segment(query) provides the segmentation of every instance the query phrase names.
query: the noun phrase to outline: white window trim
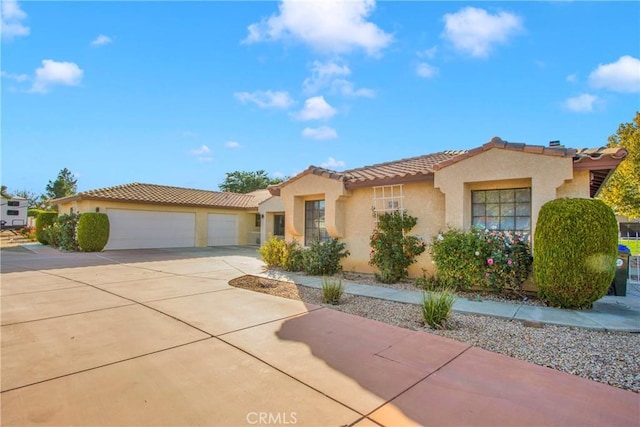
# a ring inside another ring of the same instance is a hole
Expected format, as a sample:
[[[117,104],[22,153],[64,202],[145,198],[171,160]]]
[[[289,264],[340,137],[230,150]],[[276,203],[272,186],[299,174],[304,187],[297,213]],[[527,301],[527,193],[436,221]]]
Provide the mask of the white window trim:
[[[404,199],[403,188],[403,184],[398,185],[382,186],[373,187],[374,192],[373,197],[373,210],[376,222],[378,221],[378,215],[386,213],[399,211],[400,213],[404,212],[404,207],[403,203]]]

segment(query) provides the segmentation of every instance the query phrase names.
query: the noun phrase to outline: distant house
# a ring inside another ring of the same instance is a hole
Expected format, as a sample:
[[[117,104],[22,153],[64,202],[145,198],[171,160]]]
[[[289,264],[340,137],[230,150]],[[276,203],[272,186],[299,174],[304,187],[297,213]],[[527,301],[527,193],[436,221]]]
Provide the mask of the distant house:
[[[102,212],[108,215],[110,222],[110,237],[105,249],[123,249],[222,246],[229,245],[256,245],[260,243],[260,216],[258,210],[259,203],[271,196],[267,190],[261,190],[246,194],[219,192],[149,184],[132,183],[112,187],[86,191],[75,195],[54,200],[61,214],[92,212]]]
[[[467,151],[446,151],[338,172],[312,166],[285,182],[268,188],[275,199],[263,202],[259,209],[264,218],[263,238],[280,230],[281,217],[284,221],[283,238],[297,240],[303,245],[336,237],[345,242],[351,255],[342,262],[346,271],[371,272],[369,238],[375,226],[375,215],[396,210],[405,210],[419,220],[412,232],[429,242],[439,232],[449,227],[468,229],[472,226],[525,232],[533,235],[540,208],[548,201],[564,197],[590,198],[597,195],[605,181],[627,154],[624,149],[606,148],[576,150],[559,146],[539,146],[505,142],[497,137],[480,147]],[[433,269],[429,254],[425,252],[409,270],[411,276],[419,275],[422,268]]]
[[[28,203],[28,199],[17,197],[11,197],[10,199],[2,197],[0,200],[0,223],[2,224],[2,228],[20,228],[27,225]]]

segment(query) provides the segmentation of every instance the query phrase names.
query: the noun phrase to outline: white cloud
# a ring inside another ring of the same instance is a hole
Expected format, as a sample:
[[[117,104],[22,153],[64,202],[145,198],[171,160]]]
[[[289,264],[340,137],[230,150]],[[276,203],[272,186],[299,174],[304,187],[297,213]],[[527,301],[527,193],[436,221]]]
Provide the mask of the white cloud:
[[[587,93],[583,93],[583,94],[573,97],[567,99],[564,103],[564,107],[570,111],[579,112],[589,112],[593,111],[594,104],[598,101],[598,97]]]
[[[268,91],[240,92],[235,93],[234,95],[242,104],[253,103],[261,108],[265,108],[284,109],[288,108],[296,102],[289,96],[288,92],[266,90]]]
[[[509,38],[523,29],[521,18],[508,12],[499,12],[493,15],[483,9],[471,7],[466,7],[455,13],[444,15],[445,29],[441,36],[453,43],[455,48],[476,57],[487,57],[494,45],[506,43]]]
[[[98,37],[91,42],[91,45],[96,46],[104,45],[112,43],[112,39],[106,35],[100,34]]]
[[[0,74],[2,78],[6,78],[18,82],[23,82],[29,80],[29,76],[25,74],[19,74],[9,73],[1,70]]]
[[[200,162],[209,162],[213,160],[213,157],[210,156],[211,152],[210,148],[206,145],[201,145],[199,148],[190,150],[189,155],[197,157],[197,161]]]
[[[419,58],[424,58],[433,59],[436,55],[438,48],[437,46],[436,46],[431,47],[431,48],[416,52],[416,53]]]
[[[202,145],[202,146],[196,149],[191,150],[189,153],[192,155],[200,155],[207,154],[211,152],[210,148],[206,145]]]
[[[346,165],[344,161],[338,160],[332,157],[329,157],[326,162],[322,163],[321,167],[329,169],[335,169],[333,170],[340,169],[344,169]]]
[[[338,79],[333,81],[331,85],[331,93],[338,93],[348,97],[358,97],[375,98],[375,91],[367,88],[363,88],[355,89],[354,84],[347,80],[342,79]]]
[[[626,55],[621,57],[615,62],[608,64],[601,64],[589,75],[589,81],[592,86],[598,88],[606,89],[617,92],[630,93],[635,93],[640,92],[640,59]]]
[[[333,128],[326,126],[321,126],[317,128],[312,128],[306,127],[302,132],[302,136],[306,138],[316,139],[317,140],[321,140],[332,139],[337,138],[337,132]]]
[[[324,88],[329,86],[334,79],[339,76],[347,76],[351,74],[351,71],[347,65],[341,65],[334,61],[329,61],[325,63],[322,63],[318,61],[314,61],[312,65],[312,75],[304,80],[303,84],[303,88],[306,93],[315,93]]]
[[[431,65],[425,62],[422,62],[417,65],[416,70],[416,74],[420,77],[428,78],[433,77],[438,74],[438,68]]]
[[[236,141],[228,141],[224,143],[225,147],[233,149],[242,147],[241,146],[240,143],[239,143]]]
[[[248,26],[248,35],[243,43],[252,43],[266,41],[291,40],[301,42],[320,52],[329,53],[346,53],[356,49],[362,49],[372,56],[378,56],[382,50],[392,42],[394,36],[386,33],[367,19],[375,8],[375,0],[321,1],[282,0],[279,6],[279,13]]]
[[[3,40],[10,41],[19,36],[27,36],[30,32],[30,28],[26,26],[21,22],[27,18],[26,12],[22,11],[16,0],[2,0],[0,13],[1,17],[0,21],[1,35]]]
[[[355,89],[354,84],[343,77],[350,76],[351,71],[347,65],[341,64],[335,61],[330,61],[323,63],[315,60],[312,65],[312,75],[304,80],[303,85],[304,92],[308,94],[314,94],[325,88],[329,88],[332,93],[336,93],[351,97],[367,97],[371,98],[375,96],[375,91],[365,88]]]
[[[51,87],[56,85],[73,86],[79,85],[83,76],[83,70],[79,68],[77,64],[70,62],[59,62],[47,59],[42,61],[43,66],[35,70],[35,80],[30,90],[35,93],[47,93]]]
[[[578,74],[574,73],[572,74],[571,74],[566,77],[566,81],[570,83],[576,83],[577,81],[577,75]]]
[[[323,96],[315,96],[317,97],[308,98],[305,102],[304,108],[300,112],[293,115],[296,119],[303,121],[326,119],[330,118],[335,115],[337,111],[326,102]]]

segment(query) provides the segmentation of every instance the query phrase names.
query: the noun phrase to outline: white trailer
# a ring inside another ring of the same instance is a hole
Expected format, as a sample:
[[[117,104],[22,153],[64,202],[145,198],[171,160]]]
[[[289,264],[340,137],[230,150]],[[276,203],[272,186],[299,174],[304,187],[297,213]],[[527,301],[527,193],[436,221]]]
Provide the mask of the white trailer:
[[[20,197],[13,197],[8,199],[4,198],[0,198],[1,203],[0,210],[0,223],[2,229],[14,229],[21,228],[27,225],[28,204],[28,200]]]

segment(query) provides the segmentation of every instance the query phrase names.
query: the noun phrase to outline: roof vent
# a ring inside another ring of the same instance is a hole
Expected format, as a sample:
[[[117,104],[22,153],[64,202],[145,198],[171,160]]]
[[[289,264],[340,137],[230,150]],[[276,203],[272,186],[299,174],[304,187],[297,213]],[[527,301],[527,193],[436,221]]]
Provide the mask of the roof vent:
[[[549,141],[549,147],[561,147],[560,141],[559,140],[555,140],[553,141]]]

